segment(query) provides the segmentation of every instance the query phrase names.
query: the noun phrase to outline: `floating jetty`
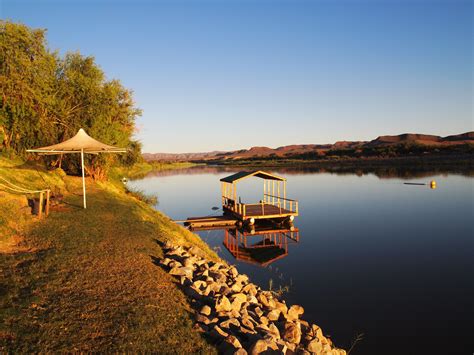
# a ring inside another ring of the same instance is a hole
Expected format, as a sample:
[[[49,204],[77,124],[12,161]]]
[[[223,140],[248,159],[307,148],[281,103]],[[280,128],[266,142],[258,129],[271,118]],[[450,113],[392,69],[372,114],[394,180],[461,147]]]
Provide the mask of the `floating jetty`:
[[[219,216],[197,217],[189,217],[187,220],[183,221],[185,226],[189,226],[194,230],[201,230],[220,229],[224,229],[227,227],[235,227],[239,221],[237,218],[230,216],[223,215],[225,216]]]
[[[242,171],[224,178],[220,179],[221,185],[221,192],[222,208],[225,215],[221,216],[189,217],[186,221],[180,221],[194,230],[215,228],[216,229],[224,229],[227,227],[240,226],[244,225],[249,226],[254,225],[257,220],[269,220],[279,224],[284,223],[291,224],[299,212],[298,200],[286,198],[286,179],[282,177],[263,171],[260,170],[256,171]],[[237,192],[237,183],[243,180],[252,177],[263,179],[263,193],[262,198],[259,202],[251,203],[243,203]]]
[[[256,219],[288,219],[292,221],[298,214],[298,201],[286,198],[286,179],[282,177],[263,171],[260,170],[247,172],[243,171],[221,179],[222,202],[223,210],[229,214],[234,216],[240,220],[253,224]],[[263,179],[263,195],[261,200],[257,203],[243,203],[237,193],[237,183],[251,177],[255,177]]]

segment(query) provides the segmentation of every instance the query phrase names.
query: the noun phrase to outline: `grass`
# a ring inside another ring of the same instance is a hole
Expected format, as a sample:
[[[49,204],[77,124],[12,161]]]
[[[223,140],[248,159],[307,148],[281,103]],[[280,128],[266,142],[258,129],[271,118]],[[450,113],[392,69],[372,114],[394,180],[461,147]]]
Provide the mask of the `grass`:
[[[153,194],[147,194],[143,191],[135,188],[132,188],[126,185],[125,189],[126,193],[143,202],[147,204],[152,206],[156,206],[158,203],[158,196],[157,196]]]
[[[117,167],[113,168],[111,174],[112,178],[117,179],[124,177],[131,179],[140,178],[153,171],[160,170],[169,170],[173,169],[188,168],[198,164],[186,162],[144,162],[135,164],[131,167]]]
[[[218,258],[199,237],[173,223],[169,219],[146,204],[125,193],[119,184],[87,182],[88,208],[82,209],[81,180],[75,177],[64,177],[60,174],[41,172],[41,179],[35,170],[19,162],[7,161],[0,158],[0,175],[16,182],[44,187],[44,180],[54,188],[60,188],[64,194],[65,206],[41,221],[29,214],[25,197],[1,193],[0,215],[3,230],[0,238],[21,236],[22,244],[16,253],[0,253],[0,352],[69,352],[73,351],[124,352],[215,353],[214,349],[193,328],[190,309],[185,297],[170,276],[153,262],[163,255],[159,243],[169,240],[186,245],[197,245],[212,259]]]

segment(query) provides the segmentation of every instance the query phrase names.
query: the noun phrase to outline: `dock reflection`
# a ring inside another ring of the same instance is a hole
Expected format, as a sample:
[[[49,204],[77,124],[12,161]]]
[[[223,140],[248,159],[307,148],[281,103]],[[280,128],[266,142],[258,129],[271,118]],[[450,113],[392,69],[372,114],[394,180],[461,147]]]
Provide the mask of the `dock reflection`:
[[[288,245],[298,243],[300,238],[298,228],[294,227],[288,228],[262,227],[255,226],[255,229],[239,228],[226,229],[224,232],[224,239],[223,244],[227,250],[231,253],[236,260],[265,267],[276,261],[285,257],[288,255]]]

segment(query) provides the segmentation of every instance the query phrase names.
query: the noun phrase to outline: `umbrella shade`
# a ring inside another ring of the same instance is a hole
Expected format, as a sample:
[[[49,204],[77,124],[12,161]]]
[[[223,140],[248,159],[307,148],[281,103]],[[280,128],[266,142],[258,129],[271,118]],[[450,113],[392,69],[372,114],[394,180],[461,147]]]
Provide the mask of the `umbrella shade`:
[[[29,152],[34,152],[42,154],[52,154],[75,153],[80,153],[82,149],[86,153],[90,153],[95,154],[103,152],[109,152],[122,153],[127,151],[123,148],[119,148],[112,146],[108,145],[98,141],[91,137],[81,128],[75,136],[61,143],[45,147],[27,150]]]
[[[82,178],[83,182],[83,203],[85,209],[86,207],[86,190],[85,185],[84,162],[84,153],[94,154],[103,153],[126,153],[126,148],[119,148],[102,143],[91,137],[81,128],[75,136],[61,143],[49,146],[27,150],[27,152],[33,152],[46,155],[76,153],[80,153],[81,155]]]

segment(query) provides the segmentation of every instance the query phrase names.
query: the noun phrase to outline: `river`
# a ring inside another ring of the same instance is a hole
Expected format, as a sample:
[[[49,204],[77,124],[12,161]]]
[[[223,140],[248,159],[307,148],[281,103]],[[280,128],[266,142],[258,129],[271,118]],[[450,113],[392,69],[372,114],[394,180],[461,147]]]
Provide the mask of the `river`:
[[[266,255],[259,260],[237,260],[225,244],[225,233],[221,230],[197,232],[224,259],[238,266],[240,271],[249,275],[254,282],[267,289],[281,290],[287,302],[303,305],[305,309],[304,319],[319,325],[338,346],[348,349],[357,334],[362,337],[350,354],[471,354],[474,350],[472,331],[474,289],[473,280],[473,225],[474,175],[398,168],[337,173],[306,169],[265,169],[287,178],[287,196],[299,201],[299,216],[294,220],[299,236],[298,240],[289,239],[283,251],[272,261],[272,255]],[[153,173],[142,179],[129,182],[133,187],[158,195],[159,202],[156,208],[177,221],[192,216],[220,215],[221,204],[219,179],[241,169],[210,167],[196,167],[189,169]],[[252,178],[239,183],[238,192],[244,202],[257,202],[262,199],[262,179]],[[257,235],[246,238],[249,244],[258,244],[263,239]],[[436,190],[428,185],[406,185],[405,183],[427,183],[436,180]]]

